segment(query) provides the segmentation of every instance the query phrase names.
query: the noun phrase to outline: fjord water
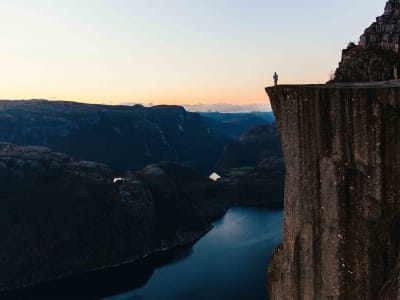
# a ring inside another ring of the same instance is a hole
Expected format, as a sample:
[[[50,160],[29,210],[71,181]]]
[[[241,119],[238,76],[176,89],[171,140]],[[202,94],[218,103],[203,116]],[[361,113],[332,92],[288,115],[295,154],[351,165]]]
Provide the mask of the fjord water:
[[[111,300],[188,300],[222,300],[245,299],[250,300],[267,299],[267,270],[268,262],[273,250],[280,242],[282,238],[282,211],[254,208],[235,207],[230,209],[222,219],[214,223],[214,228],[206,235],[191,247],[176,251],[174,260],[155,269],[148,281],[140,288],[107,298]]]

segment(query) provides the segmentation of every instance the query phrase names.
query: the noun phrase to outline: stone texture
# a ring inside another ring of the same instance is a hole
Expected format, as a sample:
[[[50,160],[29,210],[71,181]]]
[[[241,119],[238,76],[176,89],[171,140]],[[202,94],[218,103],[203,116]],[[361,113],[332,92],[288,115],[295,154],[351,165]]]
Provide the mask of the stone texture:
[[[342,59],[337,70],[336,69],[334,82],[345,82],[386,81],[400,78],[400,54],[396,52],[379,48],[367,48],[353,44],[350,44],[348,48],[343,50],[342,55]]]
[[[216,168],[222,179],[218,181],[218,185],[228,193],[233,202],[238,205],[252,205],[273,207],[277,207],[281,208],[283,203],[283,191],[285,170],[279,136],[275,123],[267,125],[256,126],[251,128],[241,135],[239,140],[230,143],[226,145],[223,155]]]
[[[77,161],[64,154],[56,153],[41,147],[23,147],[0,142],[0,291],[32,285],[81,273],[131,262],[155,252],[194,242],[211,228],[211,221],[223,215],[228,206],[217,193],[215,184],[199,175],[190,168],[171,163],[165,163],[151,166],[137,173],[118,174],[103,164],[84,161]]]
[[[271,299],[287,300],[300,299],[399,299],[399,256],[400,236],[398,232],[400,217],[399,187],[400,183],[400,88],[398,84],[391,86],[377,83],[372,85],[364,84],[305,86],[282,86],[267,88],[281,136],[286,170],[284,228],[284,241],[274,254],[269,269],[269,286]]]
[[[360,38],[360,46],[367,47],[374,47],[399,52],[400,38],[400,1],[396,0],[389,0],[386,4],[384,14],[376,19],[376,21],[371,26],[366,29],[364,33]]]
[[[334,82],[345,82],[376,81],[400,79],[400,2],[397,0],[389,0],[386,5],[384,14],[376,19],[372,26],[368,27],[360,38],[359,44],[350,43],[347,48],[342,51],[342,59],[335,73]]]
[[[120,171],[141,169],[147,165],[165,160],[185,163],[205,174],[209,174],[220,156],[225,142],[220,135],[210,133],[201,116],[196,113],[187,112],[182,106],[163,106],[145,107],[138,105],[132,106],[98,105],[60,101],[33,100],[21,101],[12,101],[0,100],[0,141],[7,142],[23,146],[37,145],[47,147],[58,152],[66,153],[79,160],[88,160],[104,163],[116,170]]]

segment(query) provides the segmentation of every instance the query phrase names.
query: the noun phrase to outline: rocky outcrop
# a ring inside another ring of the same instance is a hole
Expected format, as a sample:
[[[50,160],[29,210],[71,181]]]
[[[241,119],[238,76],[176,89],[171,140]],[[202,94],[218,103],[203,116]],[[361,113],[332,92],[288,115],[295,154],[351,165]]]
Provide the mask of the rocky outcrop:
[[[400,217],[399,185],[400,179],[400,85],[395,83],[357,84],[301,86],[280,86],[267,88],[281,136],[286,169],[284,228],[284,242],[274,253],[269,270],[269,287],[271,299],[399,299],[399,262],[400,236],[398,232]]]
[[[229,113],[209,112],[207,113],[200,113],[205,123],[209,129],[217,135],[225,136],[230,140],[238,140],[242,134],[251,128],[257,126],[263,125],[270,124],[274,122],[274,118],[272,112],[264,112],[242,113]]]
[[[278,132],[275,124],[269,124],[253,127],[241,135],[239,140],[230,143],[225,147],[223,155],[216,168],[217,172],[223,177],[217,182],[221,189],[225,191],[225,195],[229,195],[234,204],[243,205],[248,205],[267,206],[273,208],[281,208],[283,204],[283,192],[285,168],[282,156],[281,146]]]
[[[148,166],[137,173],[146,183],[157,200],[157,213],[160,223],[159,231],[165,234],[165,240],[176,235],[177,228],[184,229],[190,232],[196,226],[201,229],[205,228],[210,229],[212,222],[224,214],[231,203],[229,198],[222,194],[218,189],[217,184],[206,177],[202,176],[185,166],[169,162],[162,162],[158,164]]]
[[[386,5],[384,14],[376,19],[376,22],[366,29],[364,33],[360,38],[359,44],[350,43],[347,49],[343,50],[342,59],[335,74],[334,82],[378,81],[396,79],[400,79],[400,2],[397,0],[389,0]]]
[[[193,242],[200,237],[211,228],[211,221],[220,216],[226,211],[227,205],[218,197],[213,184],[186,167],[170,163],[150,166],[140,172],[124,174],[123,178],[105,165],[91,162],[77,161],[64,154],[55,153],[46,148],[36,147],[22,147],[0,142],[0,247],[0,290],[12,289],[134,261],[152,253]]]
[[[282,157],[269,157],[254,166],[226,169],[220,172],[221,178],[217,181],[217,185],[222,198],[229,198],[232,205],[255,206],[260,206],[272,208],[283,208],[283,196],[285,172],[284,162]]]
[[[263,160],[272,157],[281,157],[282,154],[279,135],[275,124],[267,124],[265,125],[255,126],[243,133],[237,141],[234,141],[226,145],[222,157],[217,165],[217,171],[222,171],[227,169],[252,166],[255,166]]]
[[[221,173],[223,177],[217,182],[226,197],[228,195],[234,205],[254,206],[259,206],[282,209],[283,204],[285,169],[283,158],[273,156],[263,160],[255,166],[250,168],[235,168],[226,170]]]
[[[371,26],[366,29],[364,33],[360,38],[360,46],[365,47],[379,48],[389,50],[399,53],[400,51],[400,1],[399,0],[389,0],[386,4],[384,14],[376,19],[376,21]]]
[[[0,101],[0,141],[27,146],[37,145],[48,147],[55,151],[66,153],[77,159],[95,161],[104,163],[119,171],[140,169],[149,164],[165,160],[186,163],[202,173],[209,173],[219,158],[226,140],[216,134],[211,134],[199,114],[187,112],[182,106],[156,106],[147,108],[139,105],[131,106],[94,105],[79,103],[56,101],[30,100],[28,101]]]
[[[400,54],[390,50],[378,48],[365,47],[353,44],[350,44],[349,47],[342,52],[342,60],[340,63],[338,68],[335,73],[334,82],[348,82],[379,81],[384,81],[388,80],[399,79],[400,73]]]

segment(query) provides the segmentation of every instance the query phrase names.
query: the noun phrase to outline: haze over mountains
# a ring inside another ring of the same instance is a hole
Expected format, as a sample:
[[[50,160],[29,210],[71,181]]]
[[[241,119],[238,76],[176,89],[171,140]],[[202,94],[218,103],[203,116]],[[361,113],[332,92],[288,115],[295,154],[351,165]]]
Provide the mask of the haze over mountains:
[[[0,182],[7,187],[0,190],[3,228],[15,228],[4,232],[7,239],[0,243],[3,255],[13,258],[2,271],[0,290],[13,288],[44,282],[48,280],[137,260],[153,252],[168,249],[195,241],[211,228],[211,222],[222,215],[232,205],[259,205],[282,207],[284,167],[279,159],[268,160],[269,156],[280,155],[279,138],[274,127],[272,114],[267,112],[251,113],[190,113],[180,106],[110,106],[46,100],[14,101],[2,100],[0,104]],[[207,177],[219,162],[224,165],[225,179],[215,183]],[[252,149],[253,159],[242,161],[242,149]],[[24,244],[36,250],[28,255],[22,249]],[[18,267],[34,271],[20,274]],[[251,129],[255,126],[267,126],[268,130]],[[229,146],[241,137],[240,146]],[[69,249],[64,256],[59,249]],[[19,220],[17,226],[11,226],[15,220]],[[271,152],[263,151],[270,146]]]
[[[256,112],[258,111],[263,112],[271,112],[271,106],[266,103],[256,103],[250,104],[236,105],[228,103],[224,103],[206,104],[199,103],[199,104],[182,104],[188,111],[203,112],[212,112],[231,113],[235,113]]]
[[[9,142],[21,145],[36,145],[48,147],[56,151],[68,153],[78,159],[95,161],[107,164],[117,170],[137,170],[149,164],[161,161],[174,161],[186,164],[205,174],[209,174],[219,159],[224,146],[229,140],[238,138],[242,133],[253,126],[272,122],[271,112],[261,116],[253,114],[207,114],[203,117],[199,114],[186,111],[182,106],[164,106],[144,107],[140,105],[130,106],[117,106],[95,105],[71,102],[33,100],[31,101],[0,101],[0,141]]]
[[[209,112],[232,113],[239,113],[260,112],[271,112],[272,110],[270,104],[266,102],[259,103],[243,104],[239,105],[228,103],[222,102],[217,103],[207,104],[203,103],[191,104],[181,104],[186,110],[194,112]],[[124,105],[136,105],[138,104],[146,106],[154,106],[154,104],[152,103],[128,102],[120,104]]]

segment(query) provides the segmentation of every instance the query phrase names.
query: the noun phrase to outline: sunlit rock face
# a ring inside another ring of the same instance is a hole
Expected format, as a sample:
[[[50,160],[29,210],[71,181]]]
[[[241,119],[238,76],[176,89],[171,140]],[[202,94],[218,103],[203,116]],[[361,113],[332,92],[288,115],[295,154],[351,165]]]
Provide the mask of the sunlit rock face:
[[[269,272],[270,297],[275,300],[294,299],[399,299],[399,257],[400,237],[398,230],[400,219],[400,85],[371,83],[309,86],[280,86],[267,89],[281,134],[286,170],[284,226],[284,242],[274,253]]]
[[[400,2],[396,0],[387,1],[384,14],[376,19],[372,26],[368,27],[360,38],[359,44],[350,43],[347,49],[343,49],[342,59],[336,72],[334,82],[369,81],[377,81],[399,79],[400,75]]]

